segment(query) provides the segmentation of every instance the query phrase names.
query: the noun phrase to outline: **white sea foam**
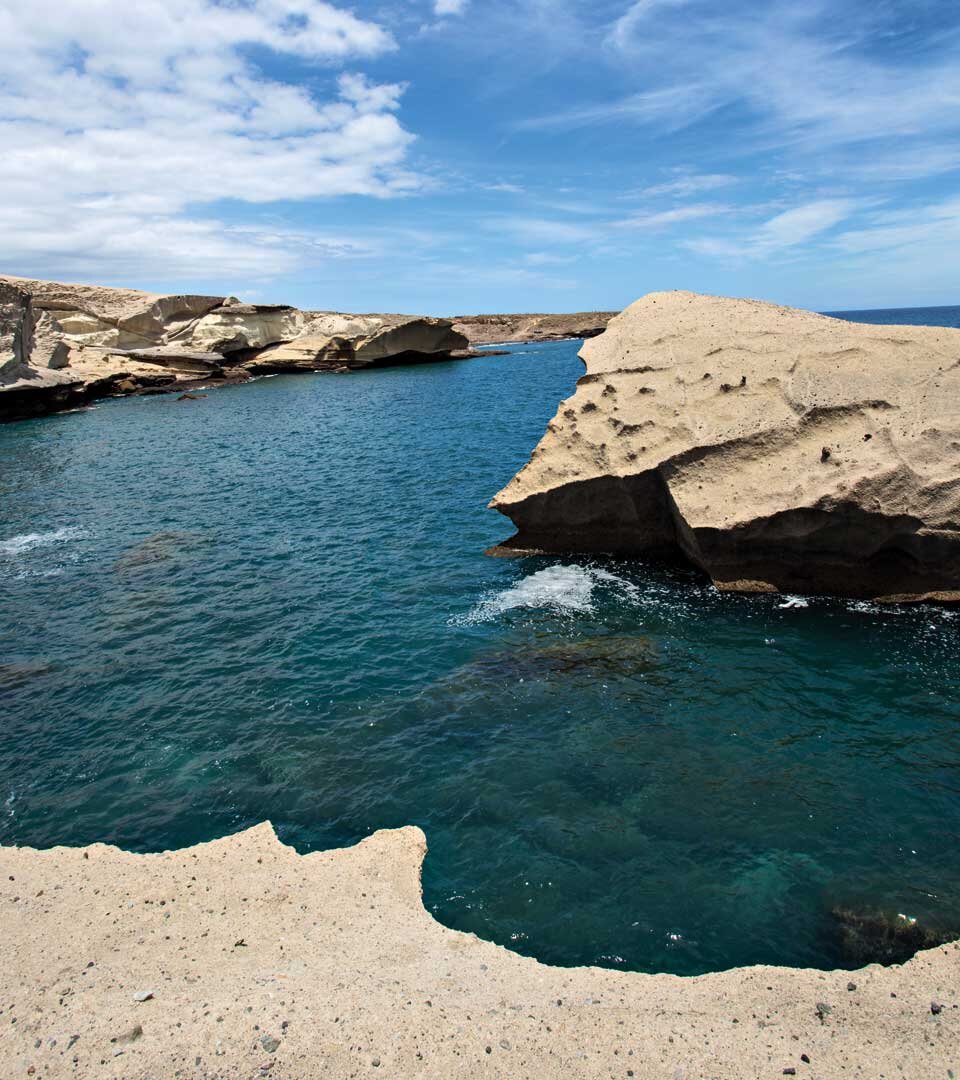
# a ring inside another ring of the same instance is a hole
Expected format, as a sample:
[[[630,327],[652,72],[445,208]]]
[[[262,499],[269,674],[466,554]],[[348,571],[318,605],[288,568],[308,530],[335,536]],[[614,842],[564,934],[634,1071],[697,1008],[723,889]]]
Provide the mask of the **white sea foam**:
[[[544,609],[565,615],[588,614],[594,610],[595,596],[598,588],[611,588],[631,602],[639,600],[639,589],[628,581],[608,571],[575,565],[553,565],[525,577],[511,587],[490,595],[481,600],[468,615],[457,618],[453,622],[467,625],[490,621],[508,612],[518,609]]]
[[[794,609],[807,608],[810,602],[805,598],[797,596],[786,596],[783,603],[778,604],[779,609]]]
[[[83,531],[74,527],[65,527],[48,532],[24,534],[0,541],[0,555],[15,557],[36,548],[46,547],[79,539],[85,535]]]

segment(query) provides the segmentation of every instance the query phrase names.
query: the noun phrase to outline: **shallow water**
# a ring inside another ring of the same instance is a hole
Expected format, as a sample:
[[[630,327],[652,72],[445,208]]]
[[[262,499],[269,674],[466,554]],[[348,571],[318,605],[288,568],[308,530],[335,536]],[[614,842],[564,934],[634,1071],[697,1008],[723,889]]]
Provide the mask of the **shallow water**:
[[[882,611],[862,602],[721,596],[692,573],[579,558],[491,560],[482,551],[510,534],[510,523],[484,505],[524,461],[582,370],[575,342],[519,347],[511,356],[349,375],[274,377],[181,403],[170,397],[112,400],[92,410],[0,427],[0,842],[42,846],[106,841],[143,851],[209,840],[267,818],[300,850],[352,843],[374,829],[416,823],[428,832],[425,901],[442,921],[549,961],[692,973],[750,963],[843,964],[829,913],[835,905],[877,908],[960,929],[960,614],[934,608]]]

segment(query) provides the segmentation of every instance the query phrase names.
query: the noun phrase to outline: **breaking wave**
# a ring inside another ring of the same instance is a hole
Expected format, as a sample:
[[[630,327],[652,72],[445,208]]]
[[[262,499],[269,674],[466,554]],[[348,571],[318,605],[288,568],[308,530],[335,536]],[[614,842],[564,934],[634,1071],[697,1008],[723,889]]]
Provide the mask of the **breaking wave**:
[[[0,540],[0,556],[15,557],[34,549],[50,546],[83,538],[85,532],[75,527],[65,527],[47,532],[23,534],[4,540]]]
[[[451,622],[458,625],[473,625],[491,621],[508,612],[519,609],[540,609],[563,615],[589,614],[594,612],[597,593],[602,590],[612,591],[634,604],[641,597],[637,587],[625,579],[608,571],[574,564],[551,566],[527,576],[512,586],[483,598],[467,615],[454,618]]]

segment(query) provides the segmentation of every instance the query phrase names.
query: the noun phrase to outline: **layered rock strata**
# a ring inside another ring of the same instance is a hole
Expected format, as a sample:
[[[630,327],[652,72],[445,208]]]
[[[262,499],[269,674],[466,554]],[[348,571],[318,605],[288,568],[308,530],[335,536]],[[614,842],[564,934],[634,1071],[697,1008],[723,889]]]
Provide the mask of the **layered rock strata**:
[[[573,397],[563,402],[528,464],[490,503],[513,520],[519,532],[506,546],[514,550],[682,555],[725,589],[831,593],[885,599],[960,599],[960,329],[856,324],[754,301],[671,292],[648,294],[611,322],[605,334],[586,343],[581,352],[587,368]]]
[[[0,420],[35,415],[72,406],[106,395],[156,391],[198,385],[213,380],[242,380],[263,372],[340,371],[386,363],[420,362],[469,356],[467,339],[453,329],[449,320],[393,315],[351,315],[305,312],[289,306],[244,304],[232,297],[152,294],[132,290],[58,283],[7,277],[0,281]]]
[[[468,338],[472,346],[505,343],[590,338],[601,334],[616,312],[581,312],[568,314],[497,314],[456,316],[453,320],[454,328]]]
[[[0,1021],[5,1075],[49,1077],[285,1077],[552,1078],[712,1078],[876,1076],[945,1077],[955,1068],[960,1020],[960,947],[951,944],[920,953],[900,967],[827,972],[758,966],[695,978],[548,967],[437,923],[423,906],[419,881],[426,840],[416,827],[376,833],[353,848],[298,856],[265,824],[233,837],[175,852],[140,856],[97,844],[85,849],[1,849]]]

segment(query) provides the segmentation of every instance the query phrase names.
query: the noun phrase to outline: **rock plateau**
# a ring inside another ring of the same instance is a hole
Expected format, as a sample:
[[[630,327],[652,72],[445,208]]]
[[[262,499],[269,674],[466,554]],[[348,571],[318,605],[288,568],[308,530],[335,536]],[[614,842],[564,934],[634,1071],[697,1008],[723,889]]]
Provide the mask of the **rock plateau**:
[[[490,503],[512,519],[518,530],[506,550],[680,555],[707,573],[719,588],[749,591],[825,592],[890,600],[960,600],[960,329],[856,324],[771,304],[676,292],[648,294],[611,321],[605,334],[586,342],[580,354],[588,368],[572,397],[563,402],[528,464]]]

